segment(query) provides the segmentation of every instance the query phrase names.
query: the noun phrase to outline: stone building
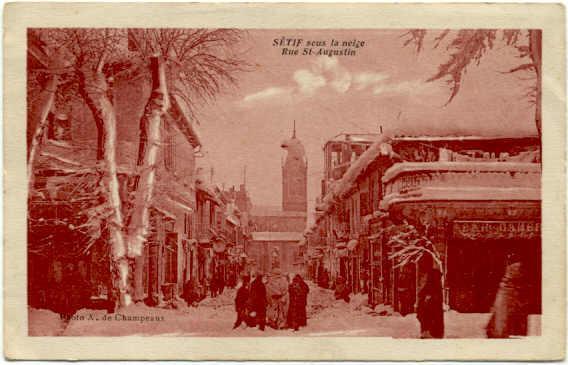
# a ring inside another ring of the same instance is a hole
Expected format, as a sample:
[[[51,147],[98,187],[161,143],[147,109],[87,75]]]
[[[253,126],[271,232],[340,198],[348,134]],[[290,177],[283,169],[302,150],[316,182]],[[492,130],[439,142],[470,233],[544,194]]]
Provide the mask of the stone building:
[[[387,137],[382,136],[347,169],[341,179],[331,184],[318,207],[319,212],[315,225],[308,230],[308,243],[316,242],[325,249],[319,250],[318,259],[330,271],[332,279],[340,275],[346,277],[352,291],[368,291],[370,305],[386,304],[401,312],[412,312],[424,270],[419,261],[401,262],[395,255],[398,246],[413,245],[411,237],[431,242],[443,274],[444,300],[447,307],[460,312],[489,312],[505,269],[507,256],[513,253],[520,255],[525,271],[525,288],[532,313],[541,313],[541,213],[539,141],[536,137],[508,138],[502,137],[451,136]]]

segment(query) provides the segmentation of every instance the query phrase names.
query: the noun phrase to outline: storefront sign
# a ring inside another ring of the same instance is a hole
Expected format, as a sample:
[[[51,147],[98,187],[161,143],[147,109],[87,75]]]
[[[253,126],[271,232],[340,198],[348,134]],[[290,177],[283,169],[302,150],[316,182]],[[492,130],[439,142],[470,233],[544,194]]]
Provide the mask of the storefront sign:
[[[472,240],[483,239],[530,239],[539,237],[540,233],[540,223],[533,221],[453,221],[453,235],[455,238]]]

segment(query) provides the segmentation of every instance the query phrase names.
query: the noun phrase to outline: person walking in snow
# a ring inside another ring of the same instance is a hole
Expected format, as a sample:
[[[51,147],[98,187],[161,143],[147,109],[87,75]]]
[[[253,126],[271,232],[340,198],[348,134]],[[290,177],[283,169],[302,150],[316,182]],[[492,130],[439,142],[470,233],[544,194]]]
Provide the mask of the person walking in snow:
[[[280,329],[285,327],[287,323],[288,299],[289,299],[288,292],[288,282],[285,276],[281,274],[280,269],[275,269],[270,277],[266,286],[267,296],[267,324],[276,329]]]
[[[492,310],[492,315],[487,327],[487,336],[490,338],[507,338],[512,335],[527,336],[528,306],[528,302],[525,294],[523,290],[524,286],[524,280],[523,269],[520,256],[516,253],[510,253],[507,258],[507,265],[505,273],[501,281]]]
[[[418,290],[417,311],[417,318],[420,323],[421,338],[444,338],[444,332],[443,294],[440,270],[434,266],[431,258],[425,265],[427,271],[423,286]],[[430,258],[426,254],[424,258]]]
[[[335,286],[335,290],[334,295],[336,300],[343,300],[348,303],[350,302],[350,291],[348,287],[347,286],[346,281],[342,276],[338,276],[336,280]]]
[[[191,279],[186,281],[183,288],[183,298],[187,302],[188,306],[196,306],[200,299],[200,286],[195,277],[191,277]]]
[[[296,331],[301,327],[307,325],[307,315],[306,311],[307,301],[307,297],[309,292],[309,288],[305,282],[299,274],[296,274],[293,279],[289,287],[289,305],[287,321],[288,319],[288,327]]]
[[[247,323],[248,317],[248,310],[247,306],[249,299],[249,282],[250,280],[248,276],[243,277],[241,286],[238,288],[235,300],[235,307],[237,315],[237,318],[233,327],[235,329],[240,326],[243,322]]]
[[[249,303],[250,316],[251,325],[254,326],[258,325],[260,330],[263,331],[265,330],[266,318],[267,297],[266,290],[263,275],[259,273],[251,283]]]

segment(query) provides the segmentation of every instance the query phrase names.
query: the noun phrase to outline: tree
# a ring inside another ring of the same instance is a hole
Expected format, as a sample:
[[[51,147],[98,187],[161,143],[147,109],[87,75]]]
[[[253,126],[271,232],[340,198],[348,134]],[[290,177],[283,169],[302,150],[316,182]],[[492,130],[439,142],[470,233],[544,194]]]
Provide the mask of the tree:
[[[445,39],[453,35],[446,48],[450,53],[449,59],[438,67],[437,73],[431,76],[427,81],[446,80],[450,88],[450,95],[447,103],[451,102],[461,89],[466,71],[472,65],[479,65],[483,56],[493,48],[499,34],[507,46],[514,47],[523,63],[505,72],[507,73],[526,72],[532,73],[534,77],[534,84],[526,94],[530,103],[535,104],[535,124],[540,140],[541,136],[541,90],[542,76],[541,72],[542,44],[542,31],[537,29],[525,30],[510,30],[478,29],[476,30],[462,30],[456,31],[444,30],[434,38],[434,48],[438,48]],[[426,30],[416,29],[405,32],[406,39],[404,46],[413,44],[418,52],[422,51],[424,44],[424,40],[427,34]]]
[[[104,199],[109,212],[106,218],[111,260],[111,274],[114,292],[113,296],[119,306],[127,306],[131,301],[129,285],[129,266],[126,242],[124,235],[124,224],[116,158],[117,150],[117,121],[114,106],[109,96],[109,79],[115,64],[123,63],[126,55],[120,45],[124,44],[125,34],[124,30],[110,29],[72,29],[63,31],[69,40],[69,47],[75,58],[74,66],[75,72],[78,77],[78,90],[85,103],[90,110],[98,130],[97,158],[100,170],[101,180],[105,194]]]
[[[236,83],[234,73],[242,69],[243,63],[232,50],[242,34],[237,30],[174,29],[73,29],[54,28],[36,30],[52,45],[65,52],[65,64],[51,67],[47,74],[57,76],[58,91],[44,102],[45,114],[49,112],[58,96],[75,98],[89,109],[98,130],[97,161],[96,166],[78,169],[77,174],[97,172],[99,179],[99,188],[89,190],[100,194],[99,204],[85,210],[85,215],[80,228],[95,233],[97,226],[103,226],[107,236],[111,261],[112,296],[120,307],[131,303],[133,286],[140,291],[142,282],[141,270],[144,262],[143,247],[151,228],[149,213],[155,189],[157,155],[162,142],[161,130],[172,97],[184,100],[189,109],[190,116],[195,119],[198,101],[209,101],[225,87]],[[117,163],[117,117],[111,91],[114,83],[122,79],[133,79],[139,76],[151,80],[152,90],[140,122],[140,139],[133,204],[129,212],[121,199]],[[130,269],[134,261],[136,269],[134,286],[130,281],[132,277]],[[42,116],[41,131],[35,134],[43,133],[46,118]],[[40,142],[41,136],[32,139]],[[61,79],[66,80],[63,88]],[[135,42],[131,48],[129,42]]]
[[[137,188],[134,200],[134,206],[127,230],[129,254],[136,261],[134,289],[136,299],[140,299],[143,293],[143,284],[144,247],[150,228],[149,212],[155,189],[156,159],[161,142],[161,127],[171,105],[170,99],[178,97],[188,106],[189,116],[197,120],[195,111],[198,106],[198,101],[205,102],[212,99],[225,87],[236,84],[235,73],[244,69],[245,64],[233,50],[236,43],[241,39],[242,34],[239,30],[225,29],[129,29],[129,48],[136,51],[141,62],[149,65],[152,83],[152,90],[140,122],[140,138],[137,164],[138,172]]]

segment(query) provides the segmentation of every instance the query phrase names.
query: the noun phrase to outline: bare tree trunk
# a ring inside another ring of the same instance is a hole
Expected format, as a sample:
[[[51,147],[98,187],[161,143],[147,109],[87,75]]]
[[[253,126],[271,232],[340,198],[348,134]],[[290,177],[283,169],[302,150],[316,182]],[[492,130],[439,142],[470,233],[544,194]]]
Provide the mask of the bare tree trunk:
[[[143,294],[142,279],[143,270],[142,266],[145,261],[142,257],[144,252],[144,245],[151,227],[149,213],[155,185],[157,157],[161,140],[162,118],[168,110],[170,105],[165,70],[165,65],[160,57],[152,57],[151,61],[152,83],[152,93],[146,105],[145,110],[140,122],[140,138],[138,158],[137,164],[140,172],[133,209],[128,231],[128,257],[135,257],[135,270],[134,291],[136,299],[139,300]]]
[[[103,182],[105,189],[107,203],[111,211],[107,221],[108,228],[112,270],[111,275],[115,293],[114,297],[118,299],[118,306],[123,307],[129,305],[131,301],[129,286],[129,265],[123,231],[123,220],[117,171],[116,152],[117,144],[116,115],[112,104],[107,95],[108,85],[104,75],[100,72],[84,69],[81,73],[81,92],[93,116],[99,130],[99,144],[97,154],[98,159],[103,161]]]
[[[46,129],[48,124],[48,115],[54,104],[55,94],[58,84],[58,75],[52,75],[49,79],[44,89],[40,98],[41,102],[41,110],[39,113],[39,118],[37,122],[34,134],[31,141],[29,149],[27,170],[28,180],[28,185],[30,190],[33,189],[34,183],[34,163]]]

